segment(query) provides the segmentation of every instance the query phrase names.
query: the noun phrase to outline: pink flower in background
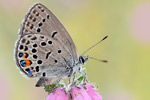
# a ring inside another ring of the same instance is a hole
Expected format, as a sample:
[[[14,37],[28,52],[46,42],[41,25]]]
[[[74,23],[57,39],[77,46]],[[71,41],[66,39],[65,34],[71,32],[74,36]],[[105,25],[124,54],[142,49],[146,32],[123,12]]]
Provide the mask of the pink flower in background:
[[[1,79],[0,84],[0,100],[9,100],[7,99],[12,98],[11,93],[12,95],[12,89],[11,82],[8,77],[5,76],[7,75],[0,73],[0,81]]]
[[[65,92],[66,91],[65,87],[64,89],[60,88],[56,89],[54,92],[50,93],[46,100],[102,100],[101,96],[95,91],[94,87],[87,83],[85,84],[83,84],[79,86],[73,86],[71,89],[71,91]]]
[[[68,100],[68,95],[66,94],[64,89],[58,88],[60,89],[55,90],[54,92],[50,93],[46,100]]]
[[[149,14],[150,10],[150,3],[145,3],[143,4],[139,4],[141,5],[137,6],[133,12],[132,17],[130,21],[131,25],[131,32],[132,32],[134,37],[141,42],[145,43],[146,44],[150,44],[150,12]]]
[[[71,92],[72,100],[92,100],[86,91],[83,87],[79,87],[81,88],[75,86],[75,87],[72,88]]]

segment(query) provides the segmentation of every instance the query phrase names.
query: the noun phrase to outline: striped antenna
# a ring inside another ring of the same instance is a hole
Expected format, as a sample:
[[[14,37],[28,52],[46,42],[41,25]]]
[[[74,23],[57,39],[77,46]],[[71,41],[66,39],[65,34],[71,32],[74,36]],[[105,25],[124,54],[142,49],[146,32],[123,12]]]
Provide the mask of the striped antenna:
[[[81,56],[82,56],[91,49],[97,45],[108,37],[109,36],[105,36],[105,37],[94,45],[87,49]]]

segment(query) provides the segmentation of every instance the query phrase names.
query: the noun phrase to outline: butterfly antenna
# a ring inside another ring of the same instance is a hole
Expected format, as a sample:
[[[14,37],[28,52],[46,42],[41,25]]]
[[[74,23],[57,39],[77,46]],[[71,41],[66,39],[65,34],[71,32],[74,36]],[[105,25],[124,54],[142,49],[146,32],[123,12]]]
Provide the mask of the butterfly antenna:
[[[88,58],[95,60],[106,63],[108,63],[108,61],[106,60],[102,60],[91,57],[88,56]]]
[[[91,47],[86,50],[82,55],[82,56],[91,49],[97,45],[108,37],[109,36],[105,36],[104,38]]]

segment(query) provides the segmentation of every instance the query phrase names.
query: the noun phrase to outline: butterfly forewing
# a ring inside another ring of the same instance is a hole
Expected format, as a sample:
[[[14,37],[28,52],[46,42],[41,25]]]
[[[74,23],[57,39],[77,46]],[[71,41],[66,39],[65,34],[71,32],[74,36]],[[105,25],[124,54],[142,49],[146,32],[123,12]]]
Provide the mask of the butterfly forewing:
[[[59,42],[61,46],[63,46],[72,56],[72,58],[68,59],[73,62],[71,66],[77,62],[78,62],[78,56],[76,48],[74,43],[70,36],[64,27],[51,11],[43,5],[39,3],[37,3],[33,5],[28,12],[23,22],[22,27],[19,34],[22,35],[28,33],[40,33],[49,37],[51,37]]]

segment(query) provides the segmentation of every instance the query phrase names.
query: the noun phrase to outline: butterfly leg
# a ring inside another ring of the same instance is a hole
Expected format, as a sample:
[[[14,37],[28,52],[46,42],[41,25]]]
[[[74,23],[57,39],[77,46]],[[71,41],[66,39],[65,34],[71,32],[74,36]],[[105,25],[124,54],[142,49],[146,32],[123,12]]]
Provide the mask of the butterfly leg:
[[[67,83],[71,84],[74,84],[75,80],[75,75],[77,74],[73,74],[73,78],[71,82],[71,77],[69,78],[69,82]]]
[[[72,83],[70,84],[74,84],[76,75],[76,73],[74,73],[73,76]]]
[[[71,82],[71,78],[69,78],[69,83],[68,81],[69,85]]]
[[[85,82],[87,77],[86,76],[86,68],[82,68],[79,72],[82,76],[84,76],[83,82]],[[83,71],[84,71],[84,72],[83,73]]]
[[[75,77],[76,73],[74,74],[73,75],[73,83],[75,81]]]

